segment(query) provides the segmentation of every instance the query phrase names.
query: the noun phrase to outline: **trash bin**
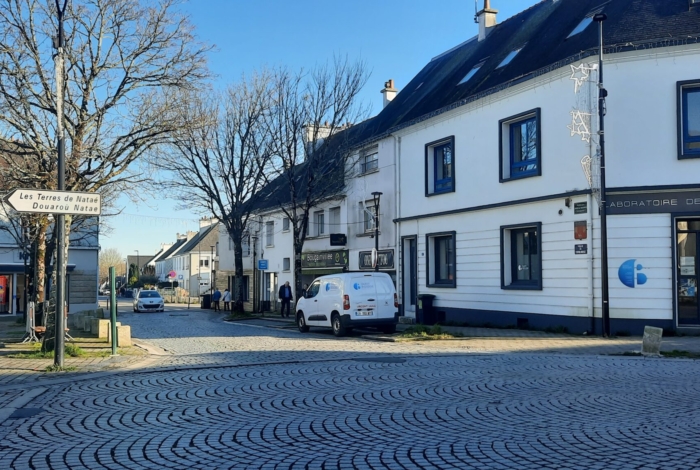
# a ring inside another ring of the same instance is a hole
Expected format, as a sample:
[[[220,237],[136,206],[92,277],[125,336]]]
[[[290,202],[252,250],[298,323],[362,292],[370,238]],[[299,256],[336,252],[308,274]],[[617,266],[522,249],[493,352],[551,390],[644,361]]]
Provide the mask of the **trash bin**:
[[[202,297],[201,302],[201,309],[211,309],[211,294],[204,294],[200,297]]]
[[[437,321],[434,306],[433,306],[435,295],[431,294],[419,294],[418,297],[417,322],[421,324],[428,325],[434,325]]]

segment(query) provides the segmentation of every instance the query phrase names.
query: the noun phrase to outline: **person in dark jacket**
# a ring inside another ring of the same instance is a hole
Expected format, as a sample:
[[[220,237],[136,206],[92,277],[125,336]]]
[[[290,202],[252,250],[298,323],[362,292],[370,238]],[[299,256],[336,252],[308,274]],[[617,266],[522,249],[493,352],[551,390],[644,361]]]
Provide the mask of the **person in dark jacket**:
[[[279,292],[279,298],[281,301],[281,316],[285,318],[285,307],[286,309],[286,317],[290,317],[290,308],[293,297],[292,290],[290,286],[288,280],[284,285],[280,287]]]
[[[215,291],[212,296],[212,300],[214,308],[214,311],[220,311],[220,302],[222,294],[221,293],[217,287]]]

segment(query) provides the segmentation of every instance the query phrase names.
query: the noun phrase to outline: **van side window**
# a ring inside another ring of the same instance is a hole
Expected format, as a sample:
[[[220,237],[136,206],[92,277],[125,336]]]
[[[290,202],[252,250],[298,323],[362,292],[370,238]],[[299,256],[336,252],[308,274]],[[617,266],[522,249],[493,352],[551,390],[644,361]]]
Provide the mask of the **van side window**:
[[[320,282],[316,281],[311,284],[307,291],[307,298],[312,298],[316,296],[318,294],[320,286]]]

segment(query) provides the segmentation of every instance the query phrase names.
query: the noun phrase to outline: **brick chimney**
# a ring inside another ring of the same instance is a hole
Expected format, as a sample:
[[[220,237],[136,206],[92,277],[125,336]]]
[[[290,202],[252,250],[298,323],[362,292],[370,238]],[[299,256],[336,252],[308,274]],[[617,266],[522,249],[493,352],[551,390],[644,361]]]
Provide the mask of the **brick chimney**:
[[[491,28],[497,24],[496,17],[498,11],[490,8],[490,0],[484,0],[484,8],[480,11],[476,13],[476,17],[479,27],[478,41],[484,40],[489,33]]]
[[[385,87],[380,91],[383,95],[383,107],[386,107],[394,98],[398,92],[394,87],[394,79],[390,79],[385,83]]]

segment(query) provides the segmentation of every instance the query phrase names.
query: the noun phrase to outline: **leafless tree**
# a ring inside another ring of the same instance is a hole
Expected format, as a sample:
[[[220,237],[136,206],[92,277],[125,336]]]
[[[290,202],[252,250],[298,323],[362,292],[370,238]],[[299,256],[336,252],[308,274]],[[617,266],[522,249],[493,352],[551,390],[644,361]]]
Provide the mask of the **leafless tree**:
[[[262,71],[231,86],[223,93],[206,92],[189,94],[186,106],[181,107],[182,119],[185,123],[172,141],[171,151],[155,159],[154,164],[161,169],[165,179],[163,183],[178,194],[183,206],[207,214],[211,214],[223,224],[234,246],[235,269],[237,300],[235,304],[241,309],[243,296],[243,242],[251,212],[246,202],[255,196],[264,183],[270,160],[270,143],[263,117],[270,111],[271,77],[268,71]]]
[[[362,61],[351,62],[347,59],[336,58],[332,64],[318,67],[310,72],[291,73],[283,68],[275,72],[273,88],[273,105],[266,119],[273,147],[277,178],[268,185],[268,191],[278,194],[275,204],[290,221],[290,227],[293,234],[295,259],[294,272],[295,288],[297,299],[301,292],[301,255],[307,235],[311,211],[320,204],[341,194],[346,180],[354,171],[353,149],[359,142],[360,132],[353,129],[352,124],[362,121],[367,115],[367,110],[358,102],[358,95],[368,79],[367,67]]]
[[[125,270],[124,257],[118,249],[114,248],[109,248],[102,251],[99,256],[99,265],[100,263],[99,274],[100,282],[106,281],[109,277],[109,267],[115,267],[115,275],[125,275]]]
[[[56,189],[56,156],[57,114],[61,112],[67,137],[66,154],[66,190],[100,192],[111,186],[136,192],[150,177],[137,166],[138,159],[165,142],[170,134],[180,125],[173,110],[179,106],[176,90],[193,88],[208,75],[204,58],[209,48],[197,42],[188,20],[175,11],[177,0],[73,0],[66,3],[63,26],[65,33],[65,67],[62,73],[54,73],[52,39],[57,36],[59,2],[35,0],[0,0],[0,143],[11,150],[10,159],[33,159],[24,175],[36,188]],[[56,97],[56,76],[61,76],[66,99],[63,107]],[[71,217],[66,215],[66,237],[70,237]]]

